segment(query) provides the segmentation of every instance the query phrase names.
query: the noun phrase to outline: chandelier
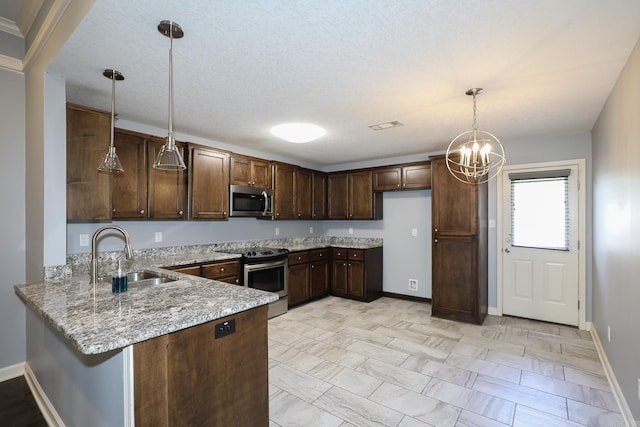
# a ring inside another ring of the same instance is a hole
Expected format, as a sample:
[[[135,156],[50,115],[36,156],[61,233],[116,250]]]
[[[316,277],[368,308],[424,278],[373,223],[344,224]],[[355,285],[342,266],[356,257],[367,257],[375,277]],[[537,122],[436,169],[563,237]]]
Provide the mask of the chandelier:
[[[114,69],[105,69],[102,75],[112,81],[111,112],[110,144],[105,156],[97,168],[99,172],[114,173],[120,173],[125,172],[118,157],[114,143],[115,110],[115,82],[124,80],[122,73]]]
[[[165,143],[158,154],[153,165],[154,169],[169,170],[184,170],[186,167],[179,148],[175,145],[175,140],[173,130],[173,112],[174,108],[173,99],[173,69],[172,48],[173,38],[181,39],[184,35],[183,31],[179,24],[168,20],[162,20],[158,26],[158,31],[165,36],[170,38],[169,61],[169,101],[168,124],[168,135]]]
[[[476,96],[484,92],[483,88],[471,88],[465,94],[473,97],[473,123],[472,130],[463,132],[454,138],[449,145],[446,152],[446,164],[449,171],[455,178],[464,183],[473,184],[482,184],[495,177],[501,170],[506,160],[503,146],[497,138],[489,132],[478,130],[476,115]]]

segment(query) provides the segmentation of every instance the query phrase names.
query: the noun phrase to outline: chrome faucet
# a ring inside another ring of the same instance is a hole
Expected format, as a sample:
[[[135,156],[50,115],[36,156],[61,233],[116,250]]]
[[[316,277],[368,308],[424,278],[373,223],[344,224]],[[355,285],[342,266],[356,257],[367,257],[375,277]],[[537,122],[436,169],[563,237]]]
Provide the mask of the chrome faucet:
[[[114,225],[110,225],[99,228],[93,235],[92,240],[91,265],[90,268],[91,279],[90,284],[96,284],[98,275],[97,241],[97,238],[99,234],[106,230],[112,229],[120,232],[123,236],[125,240],[125,245],[124,249],[126,258],[131,260],[133,257],[133,252],[129,236],[127,232],[122,228],[118,226]]]

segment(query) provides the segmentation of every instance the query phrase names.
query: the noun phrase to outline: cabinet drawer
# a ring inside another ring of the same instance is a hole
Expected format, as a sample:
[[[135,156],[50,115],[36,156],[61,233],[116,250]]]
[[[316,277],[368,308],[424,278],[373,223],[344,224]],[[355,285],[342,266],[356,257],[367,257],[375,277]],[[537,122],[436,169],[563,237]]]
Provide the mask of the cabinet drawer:
[[[230,284],[241,285],[240,281],[239,276],[235,275],[231,276],[228,276],[216,278],[216,280]]]
[[[195,265],[197,266],[175,266],[165,267],[166,269],[189,275],[200,276],[201,269],[199,265]]]
[[[342,259],[346,260],[348,251],[347,249],[339,248],[332,248],[332,258],[335,259]]]
[[[234,261],[222,262],[210,264],[206,264],[202,266],[202,277],[213,279],[233,275],[238,275],[240,271],[240,262],[237,260]]]
[[[318,250],[315,250],[309,251],[309,258],[311,262],[319,261],[328,259],[329,257],[329,251],[326,249],[322,249]]]
[[[364,260],[364,256],[365,252],[364,250],[350,249],[348,251],[348,259],[351,260],[360,260],[360,261]]]
[[[294,265],[304,263],[308,263],[309,261],[309,252],[307,251],[302,251],[298,252],[294,252],[289,254],[288,257],[288,264],[290,265]]]

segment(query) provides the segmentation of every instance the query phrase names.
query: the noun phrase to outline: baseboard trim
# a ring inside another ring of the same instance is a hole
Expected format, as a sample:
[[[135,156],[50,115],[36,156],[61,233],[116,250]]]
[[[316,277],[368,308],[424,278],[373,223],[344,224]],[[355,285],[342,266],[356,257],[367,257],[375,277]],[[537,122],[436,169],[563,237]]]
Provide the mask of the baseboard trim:
[[[0,382],[12,379],[23,375],[25,370],[24,365],[26,363],[22,362],[17,364],[5,367],[0,369]]]
[[[489,315],[502,316],[502,313],[498,311],[497,307],[490,307],[490,305],[487,309]]]
[[[638,427],[638,425],[635,421],[633,416],[615,376],[614,372],[609,362],[595,327],[589,324],[588,329],[590,332],[600,359],[607,378],[626,424],[627,427]]]
[[[38,381],[28,363],[24,363],[24,372],[25,378],[35,400],[45,420],[50,427],[65,427],[65,425],[50,401],[42,389]]]
[[[402,294],[387,292],[383,292],[382,295],[386,297],[405,300],[417,302],[431,303],[432,301],[430,298],[420,297]]]

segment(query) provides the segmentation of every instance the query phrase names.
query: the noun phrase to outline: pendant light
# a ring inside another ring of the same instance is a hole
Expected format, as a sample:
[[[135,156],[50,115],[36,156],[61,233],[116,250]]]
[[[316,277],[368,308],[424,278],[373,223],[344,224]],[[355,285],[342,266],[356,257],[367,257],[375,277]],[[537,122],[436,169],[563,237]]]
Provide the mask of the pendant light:
[[[484,92],[483,88],[471,88],[465,94],[473,97],[473,123],[472,130],[466,131],[455,137],[448,146],[446,154],[446,162],[448,170],[455,178],[464,183],[473,184],[482,184],[495,177],[501,170],[506,160],[503,146],[497,138],[489,132],[478,130],[476,115],[476,96]]]
[[[105,69],[102,75],[112,81],[111,117],[110,138],[110,143],[108,151],[97,169],[101,172],[110,173],[120,173],[124,172],[122,165],[116,153],[114,142],[115,112],[115,82],[124,80],[124,77],[121,72],[113,69]]]
[[[177,23],[167,20],[162,20],[158,26],[158,31],[165,36],[170,38],[169,61],[169,101],[168,124],[168,135],[165,143],[162,147],[153,165],[154,168],[165,170],[184,170],[186,167],[179,149],[175,144],[175,140],[173,132],[173,73],[172,44],[174,38],[181,39],[184,35],[182,28]]]

